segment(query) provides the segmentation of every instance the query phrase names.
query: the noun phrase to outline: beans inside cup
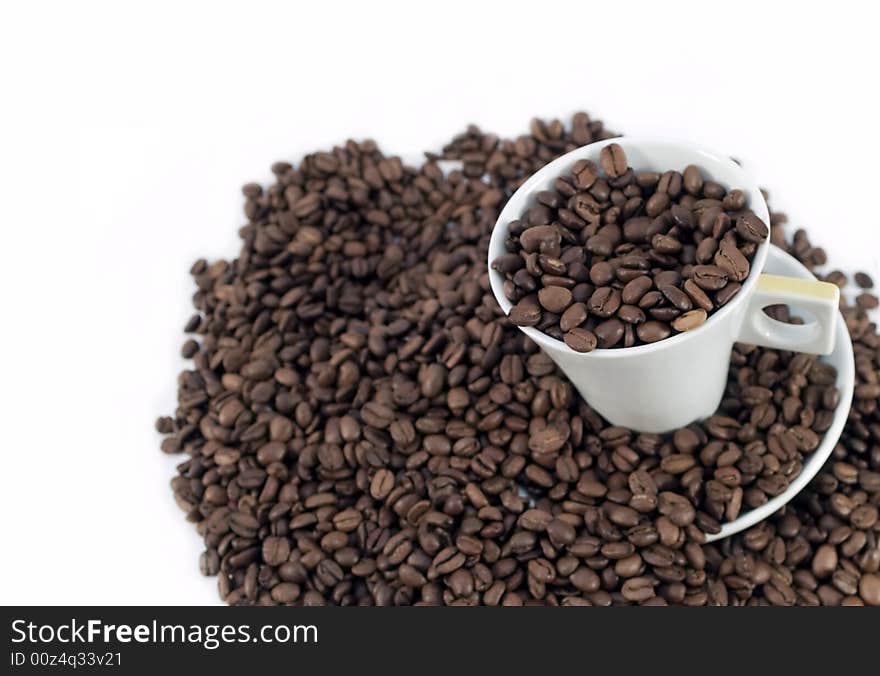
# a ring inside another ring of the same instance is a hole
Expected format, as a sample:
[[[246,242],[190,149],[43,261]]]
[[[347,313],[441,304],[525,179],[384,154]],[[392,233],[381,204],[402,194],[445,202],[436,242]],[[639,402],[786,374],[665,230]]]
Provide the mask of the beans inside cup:
[[[517,326],[535,327],[582,353],[598,348],[630,347],[654,342],[697,328],[739,292],[750,271],[750,264],[758,245],[768,237],[769,227],[748,207],[745,193],[705,178],[697,165],[663,172],[633,170],[621,145],[613,142],[601,149],[599,166],[587,159],[576,162],[569,173],[557,179],[553,189],[536,193],[534,206],[507,226],[506,252],[494,260],[491,267],[505,275],[504,293],[511,302],[510,321]]]

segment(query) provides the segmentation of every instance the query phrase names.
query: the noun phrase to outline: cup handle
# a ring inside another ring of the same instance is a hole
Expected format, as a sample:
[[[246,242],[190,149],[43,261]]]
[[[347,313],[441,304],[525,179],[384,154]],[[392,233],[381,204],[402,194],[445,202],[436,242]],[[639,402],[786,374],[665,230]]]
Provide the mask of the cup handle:
[[[813,354],[827,355],[833,351],[836,329],[836,316],[839,309],[840,289],[835,285],[830,283],[762,273],[757,280],[756,290],[750,299],[738,341],[759,346]],[[786,324],[770,317],[762,311],[764,307],[776,304],[790,304],[811,313],[816,320],[803,325]]]

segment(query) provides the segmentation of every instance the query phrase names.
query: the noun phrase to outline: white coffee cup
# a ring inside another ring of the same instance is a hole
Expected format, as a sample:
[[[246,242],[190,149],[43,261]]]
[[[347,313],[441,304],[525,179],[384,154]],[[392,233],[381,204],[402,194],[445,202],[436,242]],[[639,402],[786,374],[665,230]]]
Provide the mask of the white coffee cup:
[[[625,348],[598,349],[582,354],[535,328],[519,327],[561,368],[587,403],[609,422],[643,432],[667,432],[713,414],[719,406],[727,382],[730,354],[734,341],[811,354],[828,354],[833,350],[840,291],[837,286],[824,282],[762,274],[768,253],[769,240],[757,247],[749,274],[740,291],[701,326],[651,344]],[[553,160],[526,181],[512,196],[500,214],[492,233],[488,255],[491,288],[502,310],[508,314],[513,306],[503,292],[504,275],[490,267],[493,260],[505,252],[508,223],[521,217],[534,203],[537,192],[552,189],[555,179],[568,173],[576,162],[585,158],[599,164],[600,149],[617,142],[625,151],[629,165],[637,171],[683,170],[690,163],[699,167],[704,179],[713,179],[729,189],[739,188],[746,194],[748,207],[769,226],[769,210],[757,184],[740,166],[724,155],[680,142],[624,136],[582,147]],[[789,304],[813,316],[806,325],[789,325],[770,318],[761,309],[772,304]]]

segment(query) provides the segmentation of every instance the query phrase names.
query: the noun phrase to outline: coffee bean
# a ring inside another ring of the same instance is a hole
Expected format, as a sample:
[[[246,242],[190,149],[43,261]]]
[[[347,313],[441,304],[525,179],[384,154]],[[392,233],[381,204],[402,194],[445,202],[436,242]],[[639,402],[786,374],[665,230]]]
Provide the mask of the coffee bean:
[[[588,316],[588,311],[585,303],[577,302],[567,308],[560,318],[559,325],[562,331],[567,332],[581,326],[586,320]]]
[[[707,313],[713,309],[713,305],[712,300],[708,296],[693,279],[687,279],[683,285],[683,289],[692,300],[694,304],[706,311]]]
[[[500,256],[493,260],[491,267],[493,269],[506,274],[511,274],[517,272],[523,267],[524,263],[523,259],[519,255],[512,253],[507,253]]]
[[[619,291],[611,287],[601,287],[594,292],[587,304],[589,312],[599,317],[606,318],[613,316],[617,311],[621,304],[621,295]]]
[[[676,270],[662,270],[664,271],[657,272],[654,277],[654,286],[658,289],[663,286],[676,287],[681,281],[681,274]]]
[[[522,299],[511,309],[509,317],[511,322],[517,326],[535,326],[540,322],[542,314],[540,305],[536,296],[527,296]]]
[[[391,493],[395,481],[393,473],[387,469],[381,468],[374,475],[370,484],[370,493],[373,498],[377,500],[383,500]]]
[[[844,569],[838,569],[832,576],[831,582],[837,590],[846,595],[853,595],[857,593],[858,589],[858,578],[856,573],[852,571]]]
[[[609,237],[597,234],[597,235],[591,237],[587,240],[586,247],[587,251],[596,256],[607,256],[611,254],[614,246],[613,243]],[[591,278],[592,276],[592,267],[591,269]]]
[[[677,429],[673,434],[673,445],[678,451],[684,454],[694,454],[701,442],[700,436],[691,427]]]
[[[854,276],[855,281],[858,287],[865,289],[870,289],[874,287],[874,283],[871,276],[864,272],[856,272]]]
[[[262,548],[262,556],[265,563],[271,566],[276,566],[280,565],[287,560],[290,550],[289,544],[286,538],[282,537],[270,537],[263,541]]]
[[[689,165],[682,171],[683,179],[683,183],[686,191],[692,196],[699,196],[703,190],[703,179],[699,168],[693,165]]]
[[[552,515],[541,510],[535,509],[530,509],[523,513],[519,520],[520,525],[527,530],[540,532],[545,530],[553,519]]]
[[[693,280],[698,287],[704,290],[711,291],[717,291],[725,287],[728,281],[728,274],[717,265],[699,265],[694,267],[693,272]]]
[[[741,283],[747,278],[750,268],[749,263],[745,256],[734,246],[726,242],[722,242],[714,258],[715,265],[726,273],[729,278]]]
[[[875,573],[868,573],[861,576],[859,583],[859,594],[861,598],[867,605],[874,606],[880,606],[880,576]]]
[[[655,192],[648,200],[645,206],[645,211],[649,217],[656,217],[665,211],[668,207],[670,203],[670,197],[664,192]],[[652,240],[654,248],[663,253],[671,253],[680,248],[680,244],[676,244],[674,239],[661,235],[657,235],[658,239]]]
[[[592,266],[589,271],[589,277],[591,282],[598,286],[603,286],[611,283],[615,277],[614,267],[609,263],[605,261],[600,261]]]
[[[604,147],[600,152],[600,163],[605,174],[612,178],[617,178],[626,173],[628,167],[626,155],[622,147],[615,142]]]
[[[698,264],[706,264],[711,263],[718,248],[718,241],[712,237],[705,237],[698,245],[695,252],[695,259]]]
[[[628,324],[639,324],[645,321],[646,319],[644,312],[636,306],[630,305],[622,305],[617,312],[619,319]]]
[[[670,474],[682,474],[696,465],[696,461],[693,456],[685,454],[673,454],[664,458],[661,462],[661,469]]]
[[[639,515],[637,511],[629,507],[612,503],[606,503],[605,508],[606,514],[611,522],[619,526],[628,527],[635,526],[639,521]]]
[[[648,275],[641,275],[632,280],[625,285],[622,291],[622,299],[623,303],[634,305],[638,303],[643,296],[653,287],[653,281]]]
[[[636,329],[639,338],[646,343],[652,343],[663,339],[670,335],[670,330],[669,325],[664,322],[655,321],[651,320],[639,325]]]
[[[695,215],[689,206],[686,206],[683,199],[681,203],[671,205],[669,212],[672,223],[682,230],[682,234],[688,234],[688,236],[693,237],[693,231],[697,224]]]
[[[565,444],[569,437],[569,431],[567,427],[552,426],[548,426],[533,433],[529,438],[529,449],[535,453],[540,454],[552,453],[560,450]]]
[[[547,534],[554,546],[559,547],[565,546],[571,544],[575,540],[577,533],[576,528],[566,521],[557,518],[552,520],[548,525],[546,530]]]
[[[668,517],[676,526],[686,526],[693,522],[696,515],[692,504],[683,496],[667,491],[660,493],[658,497],[658,508],[661,514]]]
[[[700,308],[686,312],[675,319],[671,323],[672,327],[677,331],[682,332],[691,330],[700,326],[707,320],[707,313],[705,309]]]
[[[740,284],[736,282],[729,282],[718,291],[715,295],[715,302],[718,307],[722,307],[734,297],[738,293],[741,288]]]
[[[546,225],[539,225],[526,229],[520,236],[519,241],[524,251],[531,253],[542,251],[547,252],[556,250],[559,246],[561,241],[561,237],[559,232],[554,226]]]
[[[213,576],[217,575],[220,569],[220,558],[216,550],[210,549],[202,553],[200,557],[200,572],[206,576]]]
[[[599,175],[598,167],[592,162],[588,160],[580,160],[572,167],[572,174],[575,186],[579,189],[586,190],[592,187]]]
[[[748,211],[736,219],[736,233],[747,242],[761,243],[768,237],[769,230],[766,224],[752,212]]]
[[[831,545],[825,544],[818,548],[813,556],[812,565],[812,573],[819,579],[827,578],[832,574],[837,567],[838,561],[838,557],[835,548]]]
[[[659,234],[654,235],[651,241],[653,249],[663,254],[672,254],[680,252],[682,248],[681,242],[675,238],[667,235]]]
[[[865,292],[856,296],[856,302],[858,307],[865,310],[872,310],[880,306],[880,298],[873,294]]]
[[[598,347],[603,348],[610,348],[620,343],[624,333],[624,323],[617,319],[607,319],[596,326],[593,332],[597,340]]]
[[[564,336],[564,342],[572,349],[578,352],[590,352],[596,348],[598,343],[597,335],[586,329],[575,327],[568,331]]]
[[[283,605],[294,604],[300,597],[301,593],[301,589],[299,585],[288,582],[281,582],[271,588],[270,597],[276,603]]]
[[[361,416],[365,423],[371,427],[378,429],[386,429],[394,419],[394,410],[390,407],[378,402],[367,402],[361,410]]]
[[[570,290],[559,286],[550,286],[541,289],[538,293],[538,299],[541,306],[545,309],[556,314],[564,312],[572,302],[572,294]]]
[[[683,291],[672,285],[663,285],[658,287],[658,289],[674,307],[681,311],[689,311],[692,307],[692,303],[689,297]]]
[[[646,601],[654,596],[654,587],[655,583],[648,577],[636,577],[628,579],[624,582],[621,588],[621,592],[624,598],[629,601],[636,602]]]

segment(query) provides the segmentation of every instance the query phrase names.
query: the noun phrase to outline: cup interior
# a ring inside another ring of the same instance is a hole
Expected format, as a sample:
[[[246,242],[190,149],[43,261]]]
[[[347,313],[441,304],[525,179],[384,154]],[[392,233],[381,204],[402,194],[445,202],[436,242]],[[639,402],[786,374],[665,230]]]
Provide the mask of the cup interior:
[[[574,150],[547,164],[526,181],[512,196],[501,212],[491,234],[488,257],[490,283],[494,296],[505,314],[509,314],[512,305],[503,292],[504,275],[491,268],[492,261],[506,252],[505,244],[509,223],[522,217],[527,210],[535,204],[537,192],[552,189],[556,178],[568,174],[575,163],[585,158],[598,164],[601,148],[616,142],[624,149],[630,166],[637,171],[653,171],[682,170],[690,164],[698,166],[704,179],[711,179],[730,189],[739,188],[746,194],[748,207],[769,226],[769,210],[758,185],[753,178],[728,156],[699,146],[673,140],[632,137],[621,137],[594,143]],[[751,263],[750,273],[741,290],[731,301],[710,316],[703,326],[650,344],[624,348],[597,349],[587,353],[576,352],[560,341],[533,327],[520,327],[539,346],[570,353],[584,359],[620,358],[631,355],[636,351],[647,352],[668,346],[675,341],[687,340],[706,328],[710,322],[719,321],[749,296],[766,262],[770,238],[759,246]]]

